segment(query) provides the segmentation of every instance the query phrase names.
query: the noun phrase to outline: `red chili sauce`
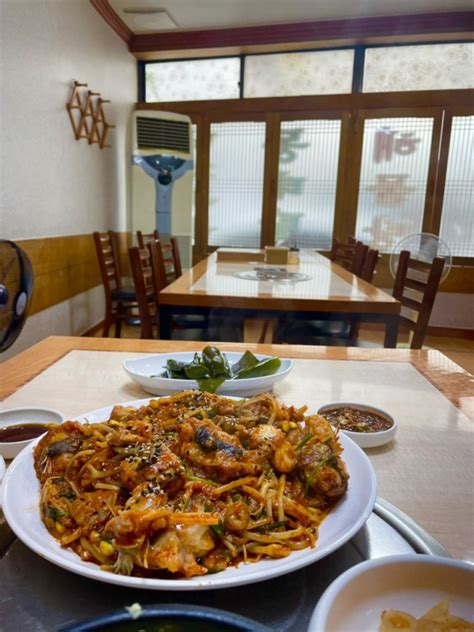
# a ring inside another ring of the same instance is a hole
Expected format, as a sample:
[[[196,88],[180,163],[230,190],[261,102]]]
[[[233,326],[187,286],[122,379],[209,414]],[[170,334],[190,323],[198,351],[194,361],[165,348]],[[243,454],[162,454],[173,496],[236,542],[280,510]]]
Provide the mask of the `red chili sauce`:
[[[24,441],[27,440],[32,439],[48,431],[50,425],[39,423],[22,423],[0,428],[0,443]]]
[[[367,433],[372,432],[379,432],[387,430],[392,427],[393,422],[386,418],[374,412],[345,406],[329,409],[322,413],[323,415],[332,425],[337,426],[342,430]]]

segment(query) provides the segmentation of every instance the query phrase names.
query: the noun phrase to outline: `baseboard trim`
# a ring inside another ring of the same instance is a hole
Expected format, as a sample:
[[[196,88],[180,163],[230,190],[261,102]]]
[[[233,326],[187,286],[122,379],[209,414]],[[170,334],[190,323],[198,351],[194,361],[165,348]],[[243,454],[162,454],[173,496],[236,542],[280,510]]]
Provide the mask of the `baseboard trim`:
[[[461,339],[474,340],[474,329],[470,329],[447,327],[429,326],[427,330],[427,335],[443,337],[449,337]],[[384,325],[377,323],[362,323],[361,328],[365,330],[384,332]],[[408,328],[402,326],[399,330],[409,332]]]
[[[450,337],[466,339],[470,340],[474,340],[474,329],[470,329],[456,328],[444,327],[432,326],[428,327],[427,334],[430,335],[444,337]]]
[[[93,336],[103,328],[104,322],[103,320],[102,320],[82,334],[81,337],[89,337]]]

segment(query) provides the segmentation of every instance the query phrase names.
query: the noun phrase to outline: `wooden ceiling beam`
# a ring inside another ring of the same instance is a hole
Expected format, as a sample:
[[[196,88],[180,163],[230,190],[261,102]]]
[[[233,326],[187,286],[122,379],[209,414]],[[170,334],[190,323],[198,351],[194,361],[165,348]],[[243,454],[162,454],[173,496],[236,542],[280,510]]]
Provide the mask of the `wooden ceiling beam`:
[[[474,28],[474,11],[446,12],[392,16],[365,17],[245,27],[138,34],[134,34],[111,6],[108,0],[89,0],[98,12],[128,45],[130,50],[138,59],[158,59],[274,51],[301,48],[337,47],[347,45],[378,43],[416,42],[427,41],[472,40]]]

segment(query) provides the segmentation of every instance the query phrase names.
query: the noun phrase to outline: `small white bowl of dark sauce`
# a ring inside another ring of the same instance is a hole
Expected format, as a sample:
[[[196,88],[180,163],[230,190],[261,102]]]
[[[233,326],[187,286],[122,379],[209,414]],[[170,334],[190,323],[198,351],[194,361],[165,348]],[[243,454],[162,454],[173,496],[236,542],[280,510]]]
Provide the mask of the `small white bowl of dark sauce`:
[[[389,413],[374,406],[350,402],[334,402],[319,408],[318,413],[326,418],[332,426],[342,431],[362,448],[372,448],[386,444],[394,438],[397,430],[397,422]]]
[[[33,440],[48,431],[49,424],[58,424],[63,422],[65,418],[59,411],[51,409],[35,408],[28,408],[17,408],[0,411],[0,454],[6,459],[12,459],[27,445]]]

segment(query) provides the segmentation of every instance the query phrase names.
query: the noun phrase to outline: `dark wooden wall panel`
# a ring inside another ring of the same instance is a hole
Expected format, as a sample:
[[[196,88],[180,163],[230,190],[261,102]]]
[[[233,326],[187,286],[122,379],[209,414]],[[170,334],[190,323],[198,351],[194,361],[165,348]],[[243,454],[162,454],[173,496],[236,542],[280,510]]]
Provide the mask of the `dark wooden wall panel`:
[[[32,263],[34,274],[34,291],[30,314],[34,314],[88,290],[102,283],[92,234],[41,238],[29,240],[17,240],[16,242],[28,255]],[[127,247],[131,236],[127,233],[119,233],[122,268],[126,274],[128,267]]]

